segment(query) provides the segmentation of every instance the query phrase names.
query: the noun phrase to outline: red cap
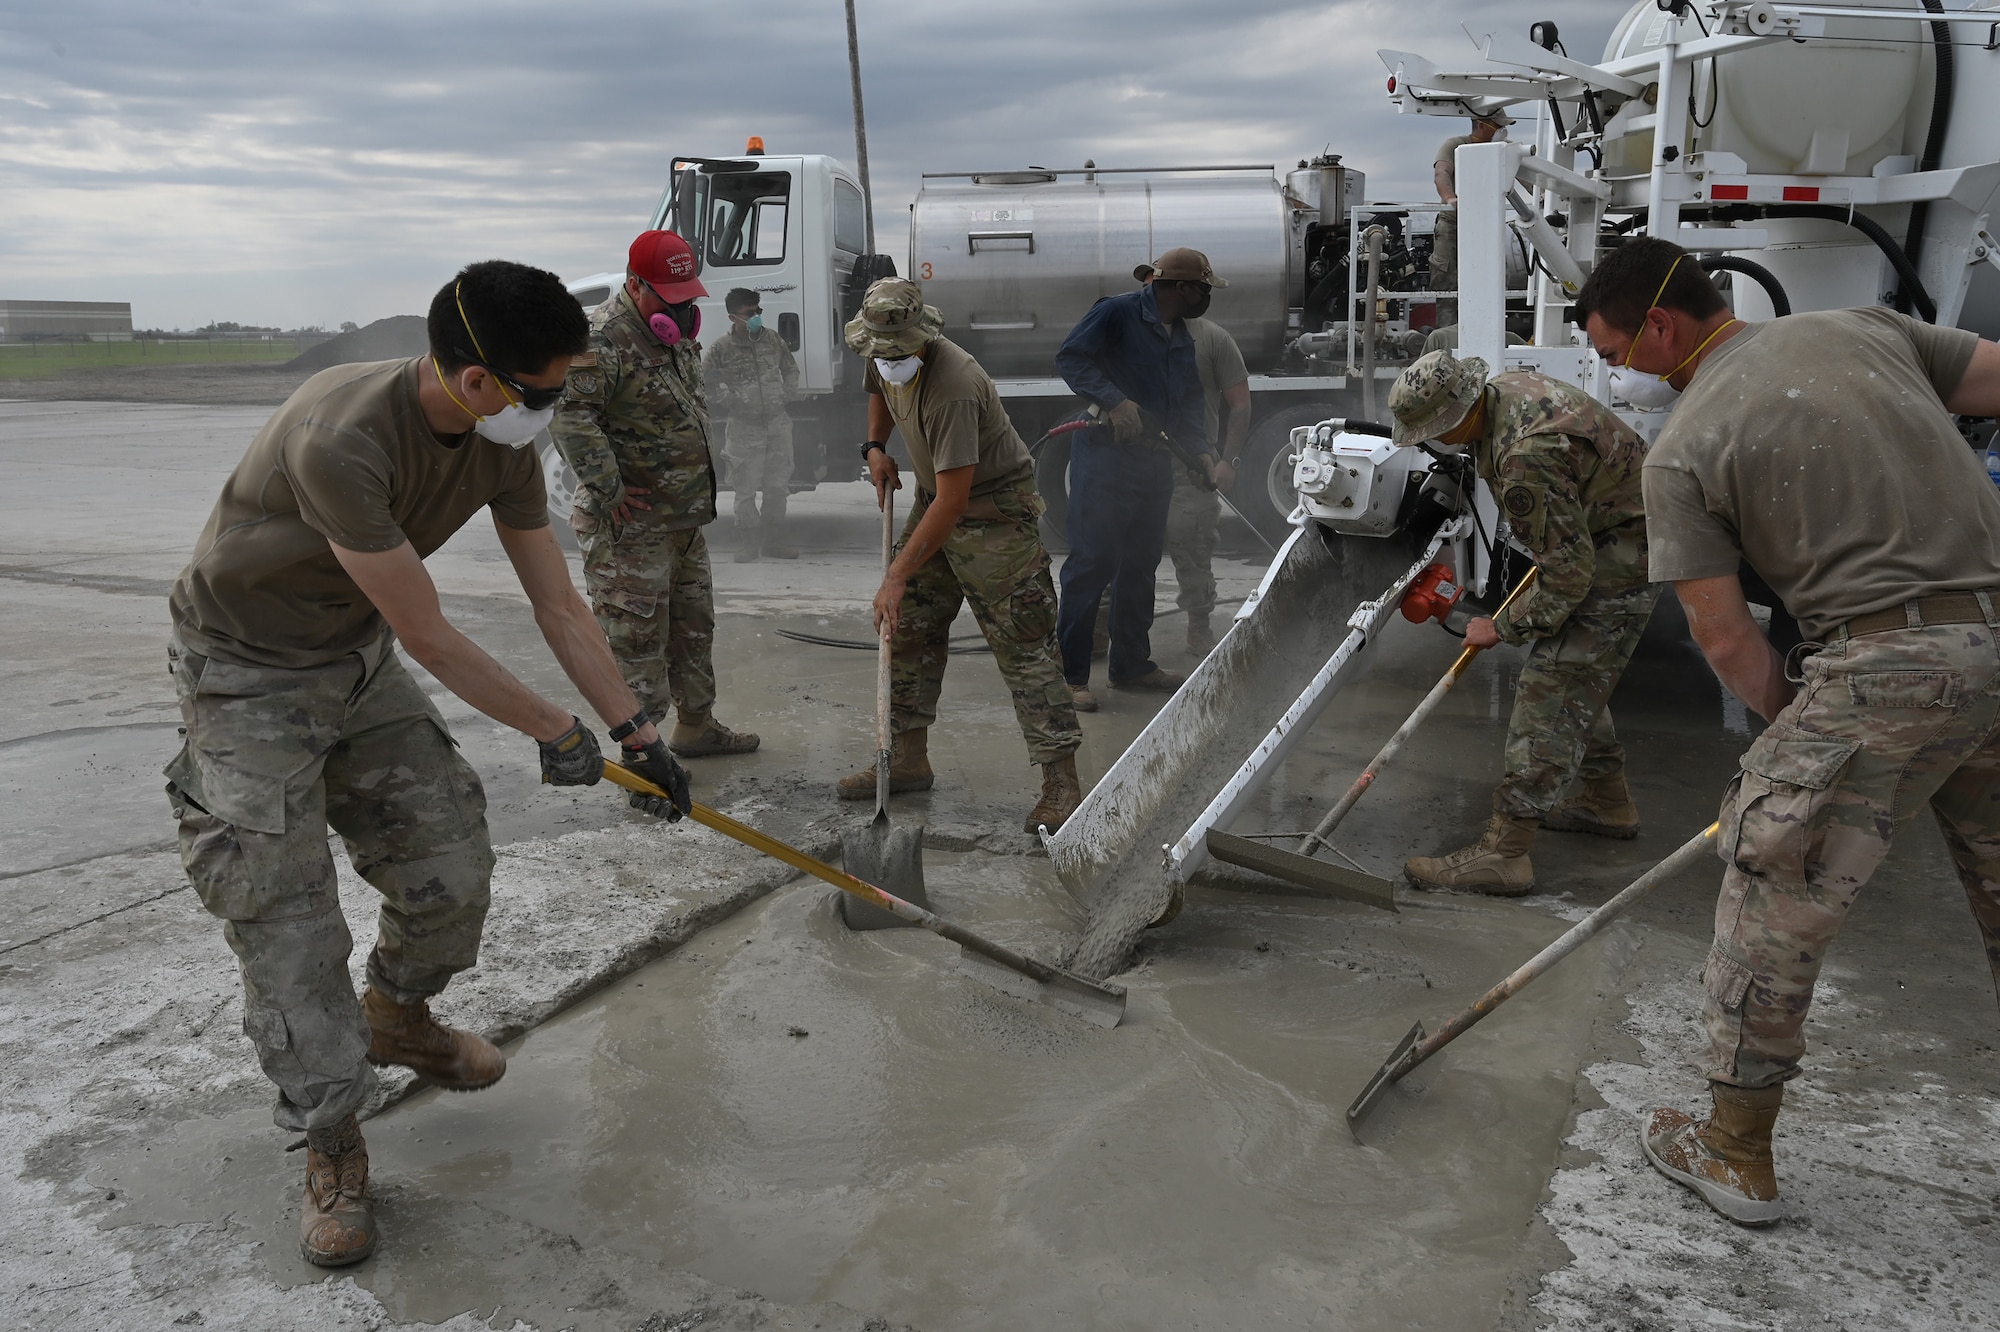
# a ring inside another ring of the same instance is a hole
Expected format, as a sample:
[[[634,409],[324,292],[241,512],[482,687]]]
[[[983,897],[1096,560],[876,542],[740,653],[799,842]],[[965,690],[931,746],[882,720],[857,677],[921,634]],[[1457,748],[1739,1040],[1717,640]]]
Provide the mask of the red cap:
[[[662,300],[675,304],[709,294],[696,275],[696,263],[692,249],[684,238],[671,231],[654,230],[641,233],[629,248],[628,261],[630,271],[650,285]]]

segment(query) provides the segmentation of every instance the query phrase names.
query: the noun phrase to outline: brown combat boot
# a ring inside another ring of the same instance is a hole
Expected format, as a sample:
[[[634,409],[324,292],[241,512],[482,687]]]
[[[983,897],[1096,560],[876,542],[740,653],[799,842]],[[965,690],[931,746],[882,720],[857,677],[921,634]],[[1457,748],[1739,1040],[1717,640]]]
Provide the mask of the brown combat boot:
[[[927,729],[913,729],[894,737],[891,750],[890,793],[898,794],[929,790],[934,784],[934,775],[927,756]],[[871,765],[837,781],[838,798],[848,800],[862,800],[875,798],[877,775],[875,765]]]
[[[718,722],[712,716],[693,722],[677,720],[668,739],[668,747],[674,755],[684,758],[750,753],[759,748],[760,738],[756,733],[738,733]]]
[[[1099,711],[1099,703],[1093,692],[1085,685],[1070,684],[1066,686],[1070,695],[1073,707],[1078,713]]]
[[[1631,797],[1624,773],[1620,772],[1587,782],[1576,793],[1558,803],[1542,821],[1543,827],[1561,831],[1584,833],[1622,840],[1634,839],[1640,831],[1640,814]]]
[[[1204,658],[1215,648],[1217,641],[1208,615],[1190,612],[1187,629],[1186,648],[1190,655],[1196,658]]]
[[[1639,1138],[1646,1157],[1664,1176],[1696,1192],[1712,1209],[1743,1226],[1765,1226],[1782,1218],[1772,1154],[1772,1136],[1783,1093],[1783,1083],[1760,1089],[1745,1089],[1719,1082],[1711,1082],[1713,1110],[1709,1119],[1701,1122],[1674,1108],[1655,1109],[1640,1122]]]
[[[1421,889],[1471,891],[1493,896],[1512,897],[1527,895],[1535,886],[1534,872],[1529,853],[1537,825],[1535,821],[1494,814],[1481,838],[1470,846],[1441,857],[1419,856],[1406,861],[1405,873],[1412,885]]]
[[[1043,781],[1040,799],[1024,821],[1024,831],[1032,833],[1045,826],[1051,833],[1060,829],[1068,817],[1076,811],[1083,797],[1073,752],[1042,766]]]
[[[367,1058],[371,1064],[405,1066],[447,1090],[469,1091],[491,1086],[506,1072],[506,1057],[495,1045],[476,1034],[437,1023],[424,1000],[404,1005],[371,985],[363,996],[363,1007],[372,1035]]]
[[[350,1114],[334,1126],[307,1131],[307,1173],[303,1195],[300,1228],[301,1256],[308,1262],[320,1267],[339,1267],[361,1262],[375,1250],[377,1239],[372,1196],[368,1187],[368,1157],[355,1115]]]

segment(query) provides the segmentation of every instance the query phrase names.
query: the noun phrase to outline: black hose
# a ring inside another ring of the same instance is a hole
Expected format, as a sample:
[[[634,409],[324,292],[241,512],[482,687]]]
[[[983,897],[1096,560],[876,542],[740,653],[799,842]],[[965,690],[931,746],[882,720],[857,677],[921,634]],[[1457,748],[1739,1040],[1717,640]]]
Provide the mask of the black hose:
[[[1937,316],[1936,304],[1924,287],[1909,256],[1879,222],[1857,211],[1825,204],[1775,204],[1759,206],[1763,215],[1773,217],[1811,217],[1843,223],[1863,233],[1880,248],[1897,272],[1911,301],[1925,322],[1935,323]]]
[[[1751,278],[1764,290],[1772,305],[1775,317],[1786,317],[1792,312],[1788,297],[1777,277],[1763,266],[1751,260],[1729,255],[1707,255],[1700,259],[1701,266],[1706,272],[1727,271],[1742,274]]]
[[[1920,173],[1936,170],[1940,164],[1944,140],[1949,127],[1955,84],[1955,67],[1949,23],[1933,21],[1930,25],[1934,55],[1934,98],[1927,135],[1918,166]],[[1918,200],[1911,204],[1903,249],[1913,268],[1921,250],[1929,209],[1929,200]],[[1897,311],[1907,313],[1914,296],[1907,280],[1896,292],[1894,304]],[[1944,13],[1943,0],[1923,0],[1925,10],[1933,14]],[[1935,322],[1934,312],[1928,321]]]

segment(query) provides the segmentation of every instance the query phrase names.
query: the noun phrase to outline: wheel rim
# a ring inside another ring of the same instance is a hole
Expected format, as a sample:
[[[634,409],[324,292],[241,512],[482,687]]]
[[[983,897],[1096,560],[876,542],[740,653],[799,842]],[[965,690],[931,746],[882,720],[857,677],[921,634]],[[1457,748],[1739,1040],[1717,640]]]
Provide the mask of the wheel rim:
[[[1266,470],[1266,488],[1270,503],[1282,521],[1294,511],[1298,502],[1298,493],[1293,484],[1294,468],[1291,462],[1291,449],[1287,438],[1273,453]]]

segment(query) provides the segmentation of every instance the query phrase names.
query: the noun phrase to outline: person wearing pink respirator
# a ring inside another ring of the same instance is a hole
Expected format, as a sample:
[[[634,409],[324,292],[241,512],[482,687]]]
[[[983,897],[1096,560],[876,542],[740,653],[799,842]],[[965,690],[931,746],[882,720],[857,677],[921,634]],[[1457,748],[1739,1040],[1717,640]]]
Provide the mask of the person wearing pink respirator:
[[[683,758],[756,750],[759,736],[733,731],[715,719],[713,585],[703,527],[718,516],[711,430],[702,384],[699,298],[706,295],[689,242],[671,231],[646,231],[630,247],[625,286],[591,315],[590,349],[571,364],[564,401],[550,426],[554,443],[578,478],[572,524],[583,550],[586,592],[628,683],[654,719],[674,718],[668,746]]]

